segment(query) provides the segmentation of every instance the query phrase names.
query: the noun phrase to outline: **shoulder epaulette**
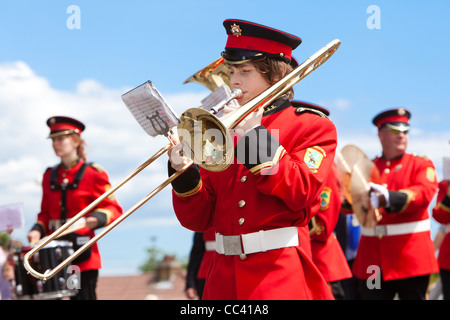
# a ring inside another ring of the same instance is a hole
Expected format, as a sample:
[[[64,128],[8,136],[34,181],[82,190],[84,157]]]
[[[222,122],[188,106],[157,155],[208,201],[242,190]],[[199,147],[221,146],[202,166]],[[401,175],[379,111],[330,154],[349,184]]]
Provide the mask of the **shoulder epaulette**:
[[[313,108],[302,107],[298,107],[297,109],[296,107],[295,113],[300,115],[306,112],[311,113],[313,113],[325,118],[330,119],[326,114],[321,111],[318,110]]]
[[[102,166],[96,163],[92,162],[88,163],[88,165],[92,167],[98,171],[99,172],[105,171],[104,170]]]
[[[429,160],[429,157],[427,155],[423,154],[412,154],[416,157],[422,158],[428,160]]]

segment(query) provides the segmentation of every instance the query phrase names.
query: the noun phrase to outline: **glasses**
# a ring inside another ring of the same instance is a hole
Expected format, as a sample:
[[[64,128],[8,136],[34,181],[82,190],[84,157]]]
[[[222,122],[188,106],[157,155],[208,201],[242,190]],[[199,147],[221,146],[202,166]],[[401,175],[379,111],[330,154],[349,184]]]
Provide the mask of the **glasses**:
[[[390,134],[395,135],[399,134],[400,133],[404,133],[405,135],[408,134],[409,130],[407,129],[400,130],[398,129],[389,128],[388,131]]]

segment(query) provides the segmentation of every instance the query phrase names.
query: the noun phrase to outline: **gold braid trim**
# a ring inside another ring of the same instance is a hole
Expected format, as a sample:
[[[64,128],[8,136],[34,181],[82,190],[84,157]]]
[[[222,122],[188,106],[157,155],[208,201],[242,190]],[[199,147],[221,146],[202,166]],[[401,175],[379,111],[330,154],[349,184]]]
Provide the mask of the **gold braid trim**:
[[[450,213],[450,207],[448,207],[441,202],[439,202],[436,206],[437,209],[441,209],[449,213]]]
[[[283,146],[280,145],[277,150],[272,160],[258,165],[250,169],[250,173],[251,172],[256,175],[260,174],[263,170],[269,169],[276,165],[283,156],[285,155],[286,151]]]
[[[175,194],[180,197],[188,197],[193,195],[197,193],[202,187],[202,180],[200,180],[196,187],[189,191],[183,193],[179,193],[174,190]]]
[[[400,213],[406,210],[406,209],[409,205],[412,199],[413,200],[415,197],[415,192],[406,189],[402,189],[398,191],[404,193],[408,196],[407,197],[406,201],[404,205],[399,212]]]
[[[94,212],[100,212],[105,214],[107,219],[106,220],[106,224],[104,225],[108,225],[110,224],[111,216],[112,218],[112,213],[111,211],[106,209],[97,208],[92,211]]]

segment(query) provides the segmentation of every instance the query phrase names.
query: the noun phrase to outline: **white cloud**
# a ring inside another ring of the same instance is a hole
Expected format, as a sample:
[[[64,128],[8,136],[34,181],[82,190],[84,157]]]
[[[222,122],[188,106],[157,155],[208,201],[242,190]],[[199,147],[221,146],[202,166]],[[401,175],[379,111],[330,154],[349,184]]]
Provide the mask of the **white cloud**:
[[[0,64],[0,107],[2,114],[0,121],[1,148],[0,159],[0,204],[24,202],[26,229],[14,234],[22,237],[33,223],[40,208],[41,187],[40,183],[44,169],[60,161],[53,153],[48,135],[47,118],[56,115],[63,115],[77,118],[86,124],[86,129],[82,136],[86,140],[88,160],[97,162],[106,169],[113,185],[122,179],[168,142],[165,138],[152,138],[143,131],[121,100],[121,95],[131,88],[110,89],[92,79],[87,79],[80,82],[74,92],[58,90],[50,86],[49,81],[38,75],[24,61]],[[118,197],[122,205],[126,206],[135,202],[135,198],[144,196],[167,177],[166,166],[167,156],[163,155],[159,160],[143,171],[142,176],[136,183],[130,183]],[[203,94],[184,94],[165,97],[179,113],[188,108],[200,105]],[[165,202],[155,197],[159,208],[171,209],[171,203],[167,198]]]
[[[351,102],[349,100],[341,98],[338,98],[334,100],[331,105],[338,109],[339,110],[344,110],[348,109],[351,105]]]
[[[319,100],[318,104],[325,107],[330,110],[344,111],[349,109],[352,105],[351,101],[349,99],[343,98],[337,98],[331,101]]]

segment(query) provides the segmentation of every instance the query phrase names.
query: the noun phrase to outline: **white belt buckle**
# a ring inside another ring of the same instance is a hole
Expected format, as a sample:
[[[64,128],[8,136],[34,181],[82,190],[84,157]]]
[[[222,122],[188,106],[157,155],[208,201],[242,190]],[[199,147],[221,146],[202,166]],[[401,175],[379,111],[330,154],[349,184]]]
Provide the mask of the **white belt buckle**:
[[[233,236],[223,236],[223,239],[224,255],[240,255],[244,252],[242,252],[241,243],[241,239],[240,235],[237,235]]]
[[[377,238],[382,238],[382,237],[387,235],[387,226],[385,225],[379,225],[375,226],[375,235],[379,237]]]

